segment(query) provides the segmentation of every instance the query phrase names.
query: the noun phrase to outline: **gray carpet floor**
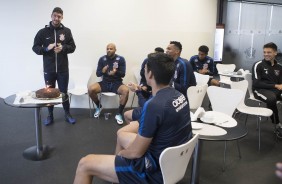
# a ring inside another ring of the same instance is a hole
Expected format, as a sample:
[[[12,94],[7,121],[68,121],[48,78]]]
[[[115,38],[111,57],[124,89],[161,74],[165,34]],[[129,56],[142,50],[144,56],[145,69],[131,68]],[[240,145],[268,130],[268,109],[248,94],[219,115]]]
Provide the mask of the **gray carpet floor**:
[[[114,154],[116,139],[116,132],[121,126],[116,124],[113,115],[109,120],[89,118],[89,109],[71,109],[73,115],[77,120],[76,125],[71,125],[65,122],[62,108],[55,108],[55,123],[49,127],[42,126],[43,143],[51,148],[50,158],[42,161],[34,161],[26,160],[22,155],[23,151],[27,148],[35,145],[34,109],[30,109],[16,108],[8,106],[0,98],[0,184],[69,184],[73,182],[74,177],[77,164],[81,157],[91,153],[106,154]],[[273,127],[269,120],[263,118],[262,127],[262,143],[261,151],[258,151],[258,133],[256,129],[256,121],[255,117],[249,117],[247,125],[249,132],[247,136],[239,141],[243,158],[239,159],[235,140],[228,143],[226,171],[222,172],[224,143],[220,142],[204,141],[202,145],[202,155],[200,165],[200,184],[277,184],[282,183],[274,174],[275,168],[275,163],[282,160],[282,140],[276,140],[273,131]],[[190,183],[191,167],[191,161],[185,176],[180,183],[183,184]],[[236,118],[239,123],[243,124],[246,115],[240,115]],[[93,183],[105,184],[109,183],[95,178]],[[42,109],[42,119],[46,116],[47,108]],[[115,113],[115,110],[104,110],[110,112]]]

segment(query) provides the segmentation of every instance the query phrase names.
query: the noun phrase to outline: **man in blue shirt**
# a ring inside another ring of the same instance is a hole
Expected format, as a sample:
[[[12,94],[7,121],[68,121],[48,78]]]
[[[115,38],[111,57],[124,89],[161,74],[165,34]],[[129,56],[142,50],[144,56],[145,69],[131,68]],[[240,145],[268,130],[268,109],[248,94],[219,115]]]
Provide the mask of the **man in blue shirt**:
[[[146,58],[143,62],[141,66],[140,74],[141,78],[139,86],[133,83],[130,83],[127,85],[132,92],[135,92],[138,97],[138,103],[139,107],[129,110],[124,113],[124,118],[127,123],[132,122],[130,121],[135,121],[139,120],[140,116],[141,116],[142,108],[144,104],[152,95],[151,87],[148,85],[146,80],[144,72],[145,72],[145,65],[147,64],[148,60],[148,58]],[[160,47],[156,47],[158,48],[155,48],[155,53],[160,53],[158,52],[164,53],[164,49]]]
[[[194,71],[204,75],[208,75],[212,77],[208,81],[208,85],[219,86],[220,86],[220,84],[218,80],[212,78],[213,74],[214,76],[214,62],[212,58],[208,56],[209,49],[207,46],[203,45],[199,47],[198,51],[198,55],[195,55],[190,58],[190,62],[192,66]]]
[[[102,77],[102,81],[89,86],[88,91],[89,96],[93,100],[96,105],[96,110],[94,114],[94,118],[98,118],[102,110],[102,107],[98,98],[97,94],[101,92],[113,92],[120,95],[120,100],[119,111],[115,118],[118,124],[123,124],[122,114],[125,106],[127,102],[129,93],[128,87],[122,83],[122,79],[125,75],[126,69],[126,65],[124,57],[115,54],[116,50],[115,44],[111,43],[107,45],[107,55],[101,57],[98,62],[98,66],[96,72],[97,77]]]
[[[191,139],[192,133],[189,104],[184,95],[169,86],[170,81],[174,73],[175,67],[173,59],[164,53],[158,53],[149,56],[148,61],[145,67],[145,75],[147,82],[152,88],[152,93],[153,97],[149,100],[144,105],[140,122],[131,122],[128,126],[129,132],[121,131],[119,137],[117,144],[117,155],[88,155],[80,160],[76,173],[74,184],[91,183],[93,175],[113,183],[138,183],[142,184],[163,183],[162,175],[159,164],[159,157],[162,151],[167,148],[185,143]]]
[[[180,57],[181,52],[182,50],[182,46],[180,42],[175,41],[171,41],[167,48],[166,53],[174,59],[175,65],[176,66],[174,75],[171,81],[171,85],[177,90],[183,94],[186,98],[187,100],[187,90],[190,86],[194,86],[196,85],[196,81],[192,66],[191,65],[186,59]]]

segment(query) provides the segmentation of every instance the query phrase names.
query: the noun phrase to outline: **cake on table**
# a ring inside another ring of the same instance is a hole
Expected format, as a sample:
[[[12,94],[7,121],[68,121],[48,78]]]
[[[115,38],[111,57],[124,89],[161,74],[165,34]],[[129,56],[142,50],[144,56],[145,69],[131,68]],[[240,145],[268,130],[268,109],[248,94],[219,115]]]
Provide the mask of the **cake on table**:
[[[59,89],[55,88],[44,88],[40,89],[35,92],[36,98],[57,98],[59,97],[61,93],[60,93]]]

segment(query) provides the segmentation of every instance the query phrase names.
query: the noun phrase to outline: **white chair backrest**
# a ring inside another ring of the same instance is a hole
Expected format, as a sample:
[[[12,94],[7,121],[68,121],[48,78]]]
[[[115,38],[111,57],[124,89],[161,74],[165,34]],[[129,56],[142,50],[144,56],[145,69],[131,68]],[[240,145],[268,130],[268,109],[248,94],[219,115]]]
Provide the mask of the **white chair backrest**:
[[[224,73],[233,72],[235,70],[236,66],[235,64],[220,64],[220,63],[216,65],[216,67],[218,71],[219,72]]]
[[[209,75],[204,75],[197,72],[194,72],[195,77],[196,79],[197,85],[203,85],[208,83],[209,79]]]
[[[89,76],[91,73],[91,69],[90,69],[83,67],[70,67],[69,70],[69,87],[67,88],[71,89],[79,87],[87,88],[87,83]]]
[[[134,76],[138,85],[140,84],[141,79],[140,70],[138,69],[134,69]]]
[[[96,74],[96,69],[93,69],[91,75],[90,73],[89,78],[87,83],[87,87],[88,87],[97,82],[98,82],[102,81],[102,77],[97,77]]]
[[[254,99],[255,98],[253,93],[252,86],[253,81],[252,80],[252,74],[251,73],[247,73],[244,78],[245,78],[246,81],[248,81],[248,92],[250,96],[250,98]]]
[[[186,143],[178,146],[166,148],[167,149],[163,150],[159,158],[159,161],[162,174],[163,178],[163,183],[166,184],[174,184],[181,180],[184,176],[190,159],[196,145],[198,141],[198,134],[195,134],[193,138]]]
[[[213,86],[209,86],[207,90],[208,96],[210,100],[212,107],[213,111],[216,111],[224,113],[230,116],[232,116],[237,106],[240,102],[242,99],[244,95],[242,91],[237,89],[230,89]]]
[[[197,108],[201,107],[203,100],[207,91],[208,85],[206,84],[203,85],[191,86],[190,86],[187,91],[187,94],[189,102],[190,109],[199,109]]]
[[[242,91],[243,93],[243,97],[241,101],[240,102],[237,107],[244,107],[245,105],[245,97],[248,87],[248,82],[247,80],[244,80],[240,81],[231,83],[231,89],[238,89]]]

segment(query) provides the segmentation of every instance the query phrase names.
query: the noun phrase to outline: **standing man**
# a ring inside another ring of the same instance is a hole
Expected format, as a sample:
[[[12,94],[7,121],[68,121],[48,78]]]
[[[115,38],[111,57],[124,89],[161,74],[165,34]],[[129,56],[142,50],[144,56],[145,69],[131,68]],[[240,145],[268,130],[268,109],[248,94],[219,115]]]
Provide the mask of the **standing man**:
[[[63,10],[57,6],[53,11],[51,15],[52,21],[42,29],[38,31],[38,32],[34,39],[34,44],[32,49],[35,53],[39,55],[43,55],[43,64],[45,84],[46,86],[51,88],[55,88],[57,80],[59,90],[67,95],[68,84],[69,80],[68,58],[67,54],[75,52],[76,46],[70,29],[64,26],[61,22],[63,18]],[[70,108],[69,99],[63,103],[63,107],[65,112],[65,119],[69,124],[73,124],[77,121],[70,115]],[[51,125],[54,121],[53,112],[54,106],[49,106],[48,108],[49,114],[46,120],[42,121],[46,125]]]
[[[282,124],[279,120],[279,115],[277,107],[277,100],[281,100],[282,86],[282,66],[278,64],[275,58],[277,54],[277,45],[271,42],[264,45],[263,47],[264,59],[261,61],[256,62],[253,66],[252,70],[253,76],[252,74],[253,84],[253,90],[255,98],[259,99],[267,104],[267,108],[271,109],[273,111],[273,115],[271,117],[272,123],[276,124],[276,128],[275,132],[278,138],[282,138]]]
[[[192,136],[192,129],[191,127],[189,103],[182,94],[173,88],[169,87],[169,84],[174,72],[174,62],[172,58],[162,52],[149,56],[148,61],[145,67],[145,75],[148,85],[152,87],[152,98],[146,102],[143,108],[142,115],[139,123],[135,121],[124,127],[131,127],[129,132],[123,131],[121,136],[125,142],[121,142],[117,149],[117,155],[101,155],[91,154],[81,159],[77,168],[74,184],[88,184],[92,183],[93,176],[115,183],[163,183],[162,175],[159,164],[159,157],[162,151],[168,147],[180,145],[190,140]]]
[[[209,82],[208,80],[208,85],[216,86],[220,86],[220,84],[218,80],[212,78],[212,77],[214,74],[214,62],[212,58],[208,56],[209,49],[207,46],[203,45],[199,47],[198,51],[198,55],[195,55],[190,58],[190,62],[193,68],[193,71],[197,72],[204,75],[209,75],[210,77]]]
[[[116,47],[114,43],[108,44],[106,49],[107,51],[107,55],[101,57],[98,62],[98,66],[96,72],[97,77],[102,77],[102,81],[89,86],[88,91],[89,96],[93,100],[96,105],[96,110],[94,114],[94,118],[98,118],[102,110],[102,107],[98,98],[97,94],[101,92],[113,92],[120,95],[120,102],[118,114],[115,117],[118,124],[123,124],[122,114],[128,99],[129,91],[128,87],[122,83],[123,79],[121,79],[125,76],[126,68],[126,63],[124,57],[120,56],[116,54]]]
[[[167,48],[166,53],[174,59],[175,65],[176,66],[174,75],[171,82],[173,87],[180,92],[188,99],[187,96],[187,89],[191,86],[196,86],[196,81],[192,66],[191,65],[186,59],[180,57],[182,49],[182,46],[180,42],[175,41],[171,41]]]

